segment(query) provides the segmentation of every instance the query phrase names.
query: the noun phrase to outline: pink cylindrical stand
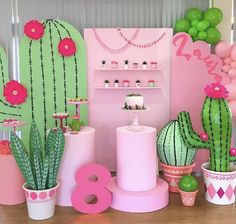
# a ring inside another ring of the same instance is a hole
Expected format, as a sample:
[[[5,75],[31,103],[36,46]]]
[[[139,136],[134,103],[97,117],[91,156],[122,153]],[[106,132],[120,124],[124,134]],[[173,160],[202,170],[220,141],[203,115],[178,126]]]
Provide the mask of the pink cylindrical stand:
[[[155,144],[156,140],[156,129],[151,127],[144,126],[142,131],[137,132],[129,131],[127,126],[117,128],[116,132],[117,136],[117,185],[122,189],[128,191],[148,191],[154,189],[156,186],[156,173],[157,169],[156,152],[156,148]]]
[[[79,168],[86,164],[95,162],[95,129],[90,127],[82,127],[80,132],[73,134],[69,131],[64,133],[65,139],[65,148],[60,167],[58,175],[58,180],[60,183],[60,187],[58,193],[57,200],[56,204],[63,206],[72,206],[71,199],[71,195],[75,188],[76,188],[77,184],[75,180],[75,175]]]
[[[14,155],[0,155],[0,204],[7,205],[14,205],[19,204],[25,202],[25,195],[23,190],[22,187],[24,183],[25,182],[19,169],[13,156]]]

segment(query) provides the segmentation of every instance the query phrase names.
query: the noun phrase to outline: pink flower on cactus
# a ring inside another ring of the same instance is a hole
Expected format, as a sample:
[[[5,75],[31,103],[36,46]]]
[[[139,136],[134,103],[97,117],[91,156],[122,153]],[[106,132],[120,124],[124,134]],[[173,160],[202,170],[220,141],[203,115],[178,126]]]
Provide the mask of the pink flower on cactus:
[[[3,94],[4,96],[6,101],[12,105],[18,105],[24,103],[27,97],[27,89],[22,85],[18,82],[14,80],[7,82],[6,85],[5,84]]]
[[[207,133],[204,132],[200,134],[200,136],[201,140],[205,141],[209,140],[207,139],[209,138]]]
[[[76,53],[76,46],[74,41],[70,38],[65,38],[61,40],[58,45],[58,50],[61,55],[66,56],[70,56]]]
[[[227,90],[222,84],[218,83],[212,83],[211,85],[207,85],[204,90],[207,96],[215,99],[219,99],[222,98],[226,99],[228,96],[228,92]]]
[[[31,39],[36,40],[40,39],[43,35],[44,33],[44,29],[43,24],[36,20],[32,20],[27,23],[26,23],[24,27],[24,31],[25,35]]]
[[[74,115],[72,118],[76,120],[79,120],[80,118],[80,116],[78,115]]]
[[[1,140],[0,143],[0,154],[3,155],[7,155],[11,154],[10,142],[7,140]]]

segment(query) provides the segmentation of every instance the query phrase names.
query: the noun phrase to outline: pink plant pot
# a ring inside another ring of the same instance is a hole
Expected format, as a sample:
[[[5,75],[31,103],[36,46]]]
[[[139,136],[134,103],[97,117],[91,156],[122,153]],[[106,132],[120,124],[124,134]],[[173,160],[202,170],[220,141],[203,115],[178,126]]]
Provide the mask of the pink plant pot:
[[[13,156],[14,155],[0,155],[0,181],[1,179],[0,188],[0,204],[7,205],[14,205],[19,204],[25,202],[24,190],[23,192],[22,187],[22,186],[24,182],[25,182]]]
[[[33,219],[34,220],[43,220],[51,218],[54,214],[55,210],[56,196],[59,185],[58,181],[57,184],[54,188],[43,190],[31,190],[26,188],[26,182],[23,186],[24,192],[25,190],[25,194],[27,205],[29,218]]]
[[[181,198],[181,200],[183,205],[189,207],[194,206],[195,202],[195,200],[198,190],[197,190],[193,192],[186,192],[179,189],[178,190],[180,194]]]
[[[192,170],[195,165],[195,163],[192,164],[187,166],[174,166],[161,163],[160,164],[161,166],[163,171],[164,177],[164,179],[168,182],[169,186],[169,191],[172,192],[179,193],[178,187],[178,183],[181,177],[188,174],[191,174]]]

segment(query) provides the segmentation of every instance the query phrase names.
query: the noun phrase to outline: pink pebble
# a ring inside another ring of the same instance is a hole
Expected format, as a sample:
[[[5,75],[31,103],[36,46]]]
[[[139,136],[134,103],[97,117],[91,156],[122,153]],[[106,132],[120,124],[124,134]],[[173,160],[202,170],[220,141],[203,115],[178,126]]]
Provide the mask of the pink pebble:
[[[232,61],[230,65],[231,65],[231,67],[235,69],[236,67],[236,61]]]
[[[225,58],[224,60],[224,64],[231,64],[232,60],[232,59],[228,57],[229,58]]]
[[[225,64],[222,68],[223,71],[227,73],[230,69],[231,68],[230,65],[226,64]]]
[[[231,148],[230,151],[230,155],[232,156],[236,156],[236,148]]]
[[[208,137],[207,133],[204,132],[200,134],[200,136],[201,140],[206,141],[208,140]]]

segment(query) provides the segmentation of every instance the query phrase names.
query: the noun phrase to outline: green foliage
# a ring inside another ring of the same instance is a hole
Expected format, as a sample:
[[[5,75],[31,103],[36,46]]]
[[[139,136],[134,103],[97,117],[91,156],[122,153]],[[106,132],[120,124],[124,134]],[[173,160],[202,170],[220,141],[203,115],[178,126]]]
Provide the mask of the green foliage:
[[[81,128],[81,127],[83,124],[82,120],[81,122],[80,119],[72,119],[72,120],[69,125],[69,127],[70,127],[72,131],[76,131],[79,132]]]
[[[177,120],[173,120],[175,121],[171,121],[164,126],[160,131],[157,136],[157,143],[156,141],[157,151],[158,155],[161,162],[169,165],[178,166],[183,166],[192,164],[194,161],[195,155],[196,157],[197,150],[191,147],[186,147],[183,141],[180,130],[179,123]]]
[[[221,172],[228,172],[230,169],[230,153],[229,155],[231,141],[232,131],[232,118],[231,113],[226,100],[224,99],[217,99],[206,97],[203,107],[202,112],[202,123],[204,131],[208,134],[208,141],[203,141],[195,131],[193,130],[191,121],[190,116],[188,112],[180,112],[178,116],[178,120],[180,125],[181,134],[183,138],[184,142],[187,147],[202,148],[206,148],[210,150],[210,169],[214,171]]]
[[[198,184],[197,180],[194,176],[190,175],[184,175],[186,176],[182,176],[178,184],[180,190],[187,192],[193,192],[197,190],[198,188]]]
[[[61,129],[58,129],[54,134],[54,130],[50,130],[46,143],[45,153],[43,150],[40,133],[39,132],[36,124],[33,121],[31,126],[30,141],[30,156],[27,152],[23,143],[21,139],[13,133],[11,133],[11,146],[13,155],[27,183],[27,188],[34,190],[38,190],[49,189],[56,186],[56,180],[57,174],[59,167],[60,162],[63,154],[65,141],[64,140],[64,135]]]

